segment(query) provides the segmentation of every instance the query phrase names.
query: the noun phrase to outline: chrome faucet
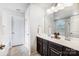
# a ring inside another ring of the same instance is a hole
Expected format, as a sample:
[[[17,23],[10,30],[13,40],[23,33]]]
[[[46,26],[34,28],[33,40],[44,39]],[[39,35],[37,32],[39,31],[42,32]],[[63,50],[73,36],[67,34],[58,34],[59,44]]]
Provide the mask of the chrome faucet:
[[[54,36],[56,39],[60,39],[59,35],[60,35],[59,31],[58,33],[56,32],[55,31]]]

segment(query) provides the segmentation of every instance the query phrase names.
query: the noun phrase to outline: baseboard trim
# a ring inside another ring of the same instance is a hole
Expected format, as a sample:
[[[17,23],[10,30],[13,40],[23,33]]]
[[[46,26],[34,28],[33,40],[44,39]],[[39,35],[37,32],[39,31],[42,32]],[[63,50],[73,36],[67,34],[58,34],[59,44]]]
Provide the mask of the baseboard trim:
[[[14,47],[21,46],[25,44],[20,44],[18,45],[11,46]]]

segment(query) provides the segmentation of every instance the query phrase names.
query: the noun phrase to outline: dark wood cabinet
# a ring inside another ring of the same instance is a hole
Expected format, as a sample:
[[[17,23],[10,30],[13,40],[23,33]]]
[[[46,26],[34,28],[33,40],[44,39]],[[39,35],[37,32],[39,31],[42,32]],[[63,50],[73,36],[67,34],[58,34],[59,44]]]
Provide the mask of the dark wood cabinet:
[[[53,42],[49,41],[48,46],[53,48],[57,50],[58,51],[62,52],[62,49],[61,49],[63,46]]]
[[[38,37],[37,38],[37,48],[38,54],[39,52],[42,56],[44,54],[42,53],[43,51],[43,39],[42,39]]]
[[[79,54],[76,53],[79,52],[71,48],[64,46],[63,45],[62,51],[62,55],[65,56],[75,56],[79,55]]]
[[[75,56],[79,55],[79,54],[76,53],[79,52],[73,49],[72,48],[69,54],[69,56]]]
[[[61,56],[63,54],[61,53],[55,49],[51,47],[49,47],[48,50],[48,56]]]
[[[71,50],[70,48],[63,46],[62,51],[62,56],[69,56],[69,54]]]
[[[48,52],[47,53],[48,47],[48,41],[47,40],[43,40],[43,56],[47,56]]]
[[[62,48],[61,50],[62,46],[53,42],[50,42],[49,40],[48,47],[48,56],[58,56],[62,55]]]
[[[45,56],[79,56],[79,51],[73,49],[59,44],[57,43],[52,42],[41,38],[39,37],[37,37],[37,51],[40,55]]]

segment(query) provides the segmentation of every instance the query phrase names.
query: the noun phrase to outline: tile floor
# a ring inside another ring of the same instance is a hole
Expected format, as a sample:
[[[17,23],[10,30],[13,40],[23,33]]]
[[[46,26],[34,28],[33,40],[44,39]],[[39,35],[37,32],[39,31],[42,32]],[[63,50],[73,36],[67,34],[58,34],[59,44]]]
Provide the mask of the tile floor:
[[[27,54],[26,55],[27,52],[24,46],[14,46],[16,47],[12,47],[9,52],[8,55],[9,56],[26,56]]]
[[[31,56],[42,56],[37,52],[33,53],[32,52]]]
[[[28,53],[25,47],[23,45],[21,46],[15,46],[11,48],[10,48],[9,52],[7,56],[28,56],[27,53]],[[32,56],[41,56],[39,53],[35,52],[30,55]]]

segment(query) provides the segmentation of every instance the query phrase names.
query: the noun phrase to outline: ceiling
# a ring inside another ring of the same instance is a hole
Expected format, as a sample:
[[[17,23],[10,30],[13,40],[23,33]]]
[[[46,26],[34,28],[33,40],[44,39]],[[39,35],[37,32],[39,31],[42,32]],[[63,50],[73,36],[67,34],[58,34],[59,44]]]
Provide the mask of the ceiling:
[[[11,10],[15,11],[24,12],[27,8],[29,5],[29,3],[0,3],[0,8],[10,9]]]
[[[52,7],[52,5],[56,4],[54,3],[33,3],[31,4],[35,4],[40,7],[46,9],[48,9]]]

